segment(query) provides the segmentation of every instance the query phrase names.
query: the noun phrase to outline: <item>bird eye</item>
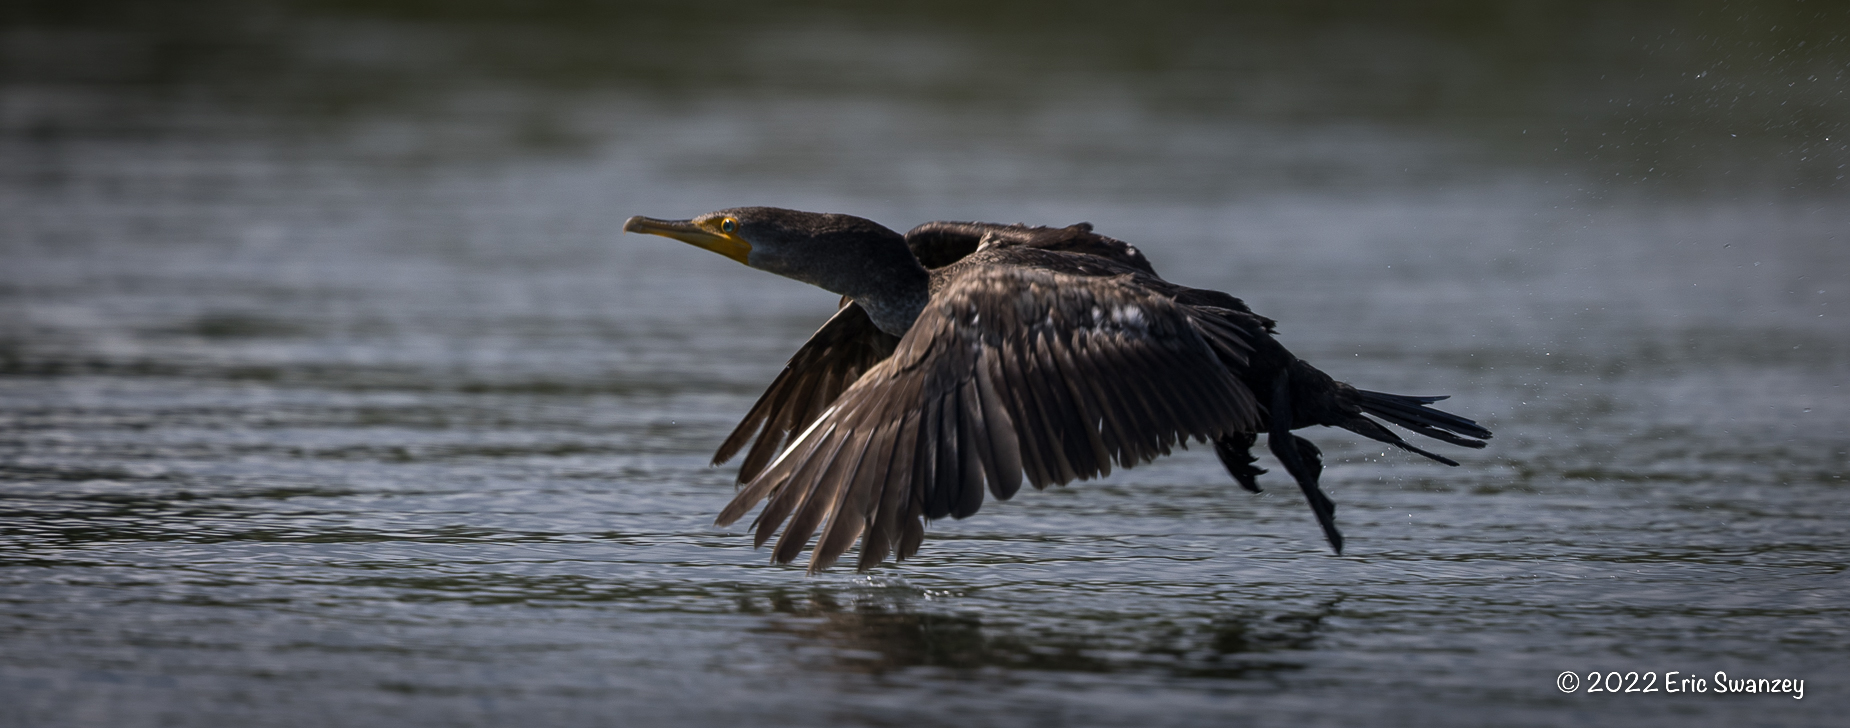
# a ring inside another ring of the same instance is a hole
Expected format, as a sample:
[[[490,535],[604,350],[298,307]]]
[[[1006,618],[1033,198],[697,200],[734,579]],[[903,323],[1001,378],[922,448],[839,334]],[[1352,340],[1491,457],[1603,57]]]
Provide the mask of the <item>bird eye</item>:
[[[734,232],[737,226],[736,220],[729,218],[723,220],[720,226],[722,232],[729,233]]]

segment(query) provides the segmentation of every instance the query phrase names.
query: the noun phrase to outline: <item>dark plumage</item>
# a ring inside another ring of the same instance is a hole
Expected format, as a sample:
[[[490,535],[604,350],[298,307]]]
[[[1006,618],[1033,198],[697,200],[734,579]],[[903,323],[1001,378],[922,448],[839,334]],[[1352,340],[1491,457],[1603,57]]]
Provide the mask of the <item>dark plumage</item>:
[[[680,222],[631,217],[624,230],[672,237],[843,295],[842,307],[800,349],[718,450],[715,465],[746,451],[737,480],[743,487],[717,519],[726,526],[764,502],[753,528],[759,547],[783,527],[772,554],[776,562],[790,562],[822,531],[811,553],[810,572],[826,568],[860,539],[859,569],[917,552],[928,519],[974,515],[987,491],[1000,500],[1012,497],[1024,479],[1037,489],[1089,478],[1153,459],[1190,439],[1211,443],[1230,474],[1248,491],[1259,492],[1251,449],[1259,432],[1305,494],[1333,550],[1343,550],[1332,503],[1319,488],[1321,451],[1290,431],[1313,425],[1341,427],[1451,465],[1458,463],[1411,445],[1367,414],[1453,444],[1480,449],[1491,433],[1476,423],[1426,406],[1444,397],[1412,397],[1357,390],[1298,360],[1272,337],[1274,323],[1225,293],[1178,286],[1161,279],[1136,247],[1095,233],[1087,223],[1061,228],[950,222],[926,223],[902,236],[861,217],[739,207]]]

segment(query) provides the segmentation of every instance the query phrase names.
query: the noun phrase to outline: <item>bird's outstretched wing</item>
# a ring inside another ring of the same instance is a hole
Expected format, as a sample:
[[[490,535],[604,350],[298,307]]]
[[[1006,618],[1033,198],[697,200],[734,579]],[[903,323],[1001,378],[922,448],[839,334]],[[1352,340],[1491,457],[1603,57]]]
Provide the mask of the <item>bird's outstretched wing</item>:
[[[712,462],[716,466],[734,457],[748,442],[753,442],[739,470],[738,482],[750,482],[775,457],[788,439],[805,427],[868,370],[892,354],[900,339],[876,328],[860,305],[844,301],[844,306],[806,341],[716,452]]]
[[[1260,428],[1260,414],[1254,395],[1229,370],[1251,351],[1242,331],[1137,283],[1136,276],[1090,277],[1030,268],[976,265],[939,291],[891,356],[872,367],[790,442],[784,453],[748,482],[716,520],[729,525],[769,498],[753,527],[760,547],[788,520],[772,556],[778,563],[793,560],[821,528],[809,566],[813,572],[827,567],[861,538],[860,569],[871,568],[896,549],[902,559],[914,554],[923,537],[923,519],[968,516],[978,511],[986,487],[998,500],[1012,497],[1024,476],[1036,489],[1110,472],[1113,461],[1125,468],[1152,459],[1191,437],[1204,441]]]

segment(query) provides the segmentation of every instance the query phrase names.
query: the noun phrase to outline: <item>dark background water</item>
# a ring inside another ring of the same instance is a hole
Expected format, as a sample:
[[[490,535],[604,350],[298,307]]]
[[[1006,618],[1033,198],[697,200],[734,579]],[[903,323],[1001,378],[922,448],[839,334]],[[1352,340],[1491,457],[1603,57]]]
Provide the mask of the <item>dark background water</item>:
[[[1162,4],[836,3],[301,2],[12,2],[0,17],[0,725],[875,725],[1584,724],[1826,725],[1850,707],[1850,608],[1846,296],[1849,274],[1850,9],[1836,3],[1166,3]],[[771,566],[740,531],[708,525],[731,491],[731,469],[706,467],[712,449],[834,301],[832,296],[669,241],[617,234],[629,214],[677,217],[743,203],[853,212],[901,229],[933,218],[1076,223],[1137,243],[1172,281],[1233,292],[1280,321],[1285,344],[1339,378],[1383,391],[1454,394],[1448,405],[1498,431],[1492,447],[1446,469],[1334,432],[1316,432],[1350,548],[1332,558],[1293,488],[1245,495],[1200,448],[1114,477],[989,504],[973,520],[935,523],[920,558],[863,574]],[[1806,679],[1803,701],[1783,695],[1562,694],[1554,679],[1566,670]]]

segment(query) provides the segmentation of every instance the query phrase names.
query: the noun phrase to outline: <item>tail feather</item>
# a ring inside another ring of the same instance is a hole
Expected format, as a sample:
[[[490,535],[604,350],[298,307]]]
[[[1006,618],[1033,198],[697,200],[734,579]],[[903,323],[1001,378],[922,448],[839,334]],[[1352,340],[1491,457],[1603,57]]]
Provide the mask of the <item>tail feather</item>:
[[[1426,406],[1447,396],[1412,396],[1357,390],[1360,396],[1359,406],[1363,412],[1422,435],[1463,447],[1484,448],[1492,433],[1474,421]],[[1376,440],[1391,444],[1446,464],[1456,466],[1457,462],[1413,446],[1395,433],[1366,418],[1358,416],[1343,424],[1345,428]]]
[[[1481,439],[1490,439],[1493,433],[1474,421],[1448,412],[1427,407],[1430,403],[1445,400],[1449,396],[1407,396],[1359,390],[1363,410],[1395,424],[1418,430],[1412,425],[1422,425],[1452,434]],[[1470,447],[1483,447],[1485,443],[1477,442],[1472,444],[1458,443]]]

